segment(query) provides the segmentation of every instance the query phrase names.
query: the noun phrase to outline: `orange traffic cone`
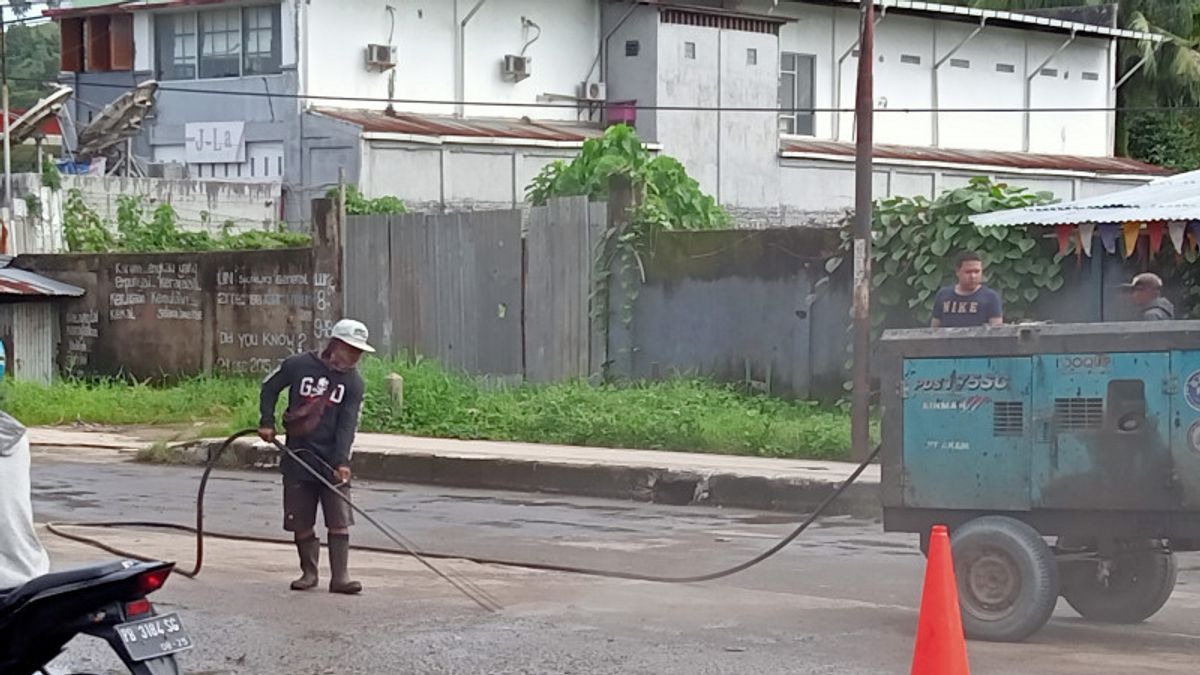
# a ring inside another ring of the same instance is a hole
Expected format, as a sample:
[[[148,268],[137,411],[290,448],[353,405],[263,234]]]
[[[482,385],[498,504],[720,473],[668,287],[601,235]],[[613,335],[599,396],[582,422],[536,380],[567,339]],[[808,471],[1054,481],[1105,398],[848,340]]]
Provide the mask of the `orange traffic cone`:
[[[960,611],[956,581],[948,533],[945,525],[936,525],[932,529],[911,673],[915,675],[970,675]]]

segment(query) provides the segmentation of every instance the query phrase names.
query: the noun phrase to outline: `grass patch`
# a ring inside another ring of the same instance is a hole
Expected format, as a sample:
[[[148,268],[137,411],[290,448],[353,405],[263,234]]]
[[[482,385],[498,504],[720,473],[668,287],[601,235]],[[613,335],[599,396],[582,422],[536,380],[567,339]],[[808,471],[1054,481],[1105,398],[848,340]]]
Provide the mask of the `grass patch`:
[[[778,457],[845,459],[849,445],[849,416],[842,410],[742,393],[731,387],[691,378],[617,386],[572,382],[549,385],[507,386],[450,373],[433,361],[365,359],[361,369],[368,386],[361,427],[364,432],[383,432],[435,437],[707,452]],[[14,381],[8,388],[4,408],[27,425],[55,425],[79,421],[114,425],[199,424],[214,435],[257,426],[257,380],[225,377],[202,377],[163,387],[109,380],[94,382],[61,382],[47,387]],[[393,371],[404,376],[404,409],[395,409],[388,395],[386,376]]]

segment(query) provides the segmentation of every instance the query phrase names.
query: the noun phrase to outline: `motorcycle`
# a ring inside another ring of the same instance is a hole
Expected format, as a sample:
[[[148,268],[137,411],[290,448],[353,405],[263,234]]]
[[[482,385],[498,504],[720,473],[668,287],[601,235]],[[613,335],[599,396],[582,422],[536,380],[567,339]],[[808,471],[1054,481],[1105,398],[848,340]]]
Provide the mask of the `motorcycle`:
[[[176,614],[158,614],[147,596],[162,587],[174,568],[174,563],[118,560],[42,575],[16,588],[0,591],[0,672],[9,675],[49,675],[48,664],[60,654],[67,643],[81,633],[105,640],[134,675],[177,675],[182,674],[175,655],[192,648],[192,642]]]

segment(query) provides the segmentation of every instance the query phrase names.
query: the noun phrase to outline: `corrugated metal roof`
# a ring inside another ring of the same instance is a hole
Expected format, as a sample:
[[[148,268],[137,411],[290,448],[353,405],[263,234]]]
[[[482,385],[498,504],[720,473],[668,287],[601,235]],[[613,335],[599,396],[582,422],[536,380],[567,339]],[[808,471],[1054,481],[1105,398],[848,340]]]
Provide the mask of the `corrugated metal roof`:
[[[62,283],[35,273],[10,267],[1,267],[0,272],[0,295],[63,297],[79,297],[84,295],[84,289],[68,284]]]
[[[419,136],[440,137],[515,139],[560,142],[579,142],[601,135],[603,130],[599,126],[553,121],[536,121],[529,118],[461,118],[446,116],[399,113],[389,114],[383,111],[358,109],[318,108],[315,112],[360,126],[364,132],[391,133]]]
[[[1200,170],[1160,179],[1129,189],[1094,197],[1056,204],[1023,208],[974,216],[971,221],[978,227],[1096,223],[1118,223],[1132,221],[1183,221],[1200,220]]]
[[[1171,172],[1166,169],[1128,158],[1044,154],[889,145],[884,144],[874,146],[874,159],[940,163],[974,167],[991,167],[999,170],[1006,169],[1084,172],[1117,175],[1165,175]],[[828,156],[854,158],[855,146],[850,143],[810,139],[785,138],[781,144],[783,156]]]

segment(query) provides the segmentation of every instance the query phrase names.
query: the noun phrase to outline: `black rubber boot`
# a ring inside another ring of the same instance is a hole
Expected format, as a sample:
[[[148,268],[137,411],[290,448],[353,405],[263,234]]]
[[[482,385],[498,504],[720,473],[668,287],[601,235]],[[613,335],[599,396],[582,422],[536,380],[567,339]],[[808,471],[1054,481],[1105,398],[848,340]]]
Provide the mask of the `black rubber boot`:
[[[350,580],[348,572],[348,561],[350,545],[349,535],[340,535],[330,534],[328,538],[329,558],[332,577],[329,588],[331,593],[356,594],[362,592],[362,585],[357,581]]]
[[[321,546],[318,538],[314,536],[308,539],[297,541],[296,545],[299,556],[302,576],[292,582],[290,587],[292,590],[303,591],[315,588],[319,582],[319,563]]]

